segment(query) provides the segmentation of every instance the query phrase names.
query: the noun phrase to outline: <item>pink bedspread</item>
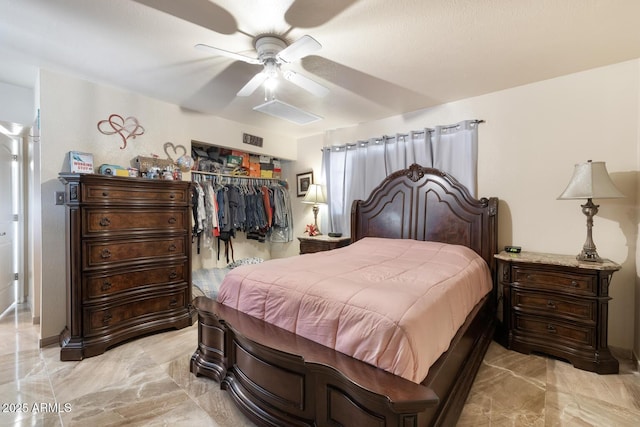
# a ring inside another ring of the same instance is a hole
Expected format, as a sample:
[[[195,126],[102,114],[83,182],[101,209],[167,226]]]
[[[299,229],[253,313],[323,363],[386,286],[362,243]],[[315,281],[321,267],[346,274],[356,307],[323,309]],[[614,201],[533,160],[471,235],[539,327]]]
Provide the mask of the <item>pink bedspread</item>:
[[[431,365],[449,346],[451,340],[471,310],[492,288],[489,269],[483,259],[468,247],[412,240],[365,238],[343,248],[238,267],[229,272],[222,283],[218,297],[219,302],[415,382],[421,382],[426,376]]]

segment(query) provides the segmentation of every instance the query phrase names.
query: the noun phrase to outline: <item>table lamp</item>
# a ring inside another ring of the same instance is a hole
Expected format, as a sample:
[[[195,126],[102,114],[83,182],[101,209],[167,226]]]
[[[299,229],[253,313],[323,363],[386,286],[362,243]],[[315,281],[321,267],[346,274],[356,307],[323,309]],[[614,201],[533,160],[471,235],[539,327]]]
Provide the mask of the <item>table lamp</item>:
[[[309,204],[313,204],[314,223],[317,231],[318,229],[318,234],[320,234],[318,225],[317,221],[317,217],[319,210],[319,204],[326,204],[326,200],[324,188],[321,184],[310,184],[308,189],[302,202]]]
[[[604,162],[594,162],[589,160],[584,163],[576,164],[572,177],[568,185],[564,191],[557,199],[561,200],[584,199],[588,201],[582,206],[582,211],[587,217],[587,237],[582,251],[576,258],[580,261],[602,262],[602,259],[598,256],[592,236],[593,217],[597,214],[599,206],[594,204],[592,198],[621,198],[625,196],[616,188],[609,175]]]

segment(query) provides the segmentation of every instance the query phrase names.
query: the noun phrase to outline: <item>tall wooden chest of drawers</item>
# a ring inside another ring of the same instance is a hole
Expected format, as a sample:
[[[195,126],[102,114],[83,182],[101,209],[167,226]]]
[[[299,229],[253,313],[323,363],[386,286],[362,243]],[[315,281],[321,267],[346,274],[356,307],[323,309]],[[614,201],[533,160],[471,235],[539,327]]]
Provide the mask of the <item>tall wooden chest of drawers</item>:
[[[61,174],[60,179],[65,183],[66,193],[67,247],[67,325],[60,334],[61,360],[78,360],[103,353],[108,348],[129,339],[171,328],[181,328],[191,325],[195,319],[195,312],[191,304],[191,195],[190,182],[182,181],[154,180],[86,174]]]
[[[577,368],[604,374],[617,373],[619,369],[618,361],[611,355],[607,342],[609,287],[613,273],[620,269],[619,265],[610,261],[598,262],[578,262],[574,256],[524,252],[517,254],[503,252],[495,256],[498,262],[498,276],[503,299],[503,322],[507,332],[506,343],[509,348],[524,353],[535,351],[555,356],[569,361]]]

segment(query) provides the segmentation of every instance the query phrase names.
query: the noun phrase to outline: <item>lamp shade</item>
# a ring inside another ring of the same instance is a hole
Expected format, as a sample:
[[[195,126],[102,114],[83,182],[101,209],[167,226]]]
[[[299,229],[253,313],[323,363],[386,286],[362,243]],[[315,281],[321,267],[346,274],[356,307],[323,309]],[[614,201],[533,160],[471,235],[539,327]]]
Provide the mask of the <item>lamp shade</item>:
[[[324,188],[321,184],[310,184],[308,189],[302,202],[312,204],[325,204],[326,200]]]
[[[576,199],[621,198],[625,196],[617,189],[611,179],[608,173],[604,162],[592,162],[590,159],[588,162],[576,164],[572,177],[568,185],[564,191],[557,199]]]

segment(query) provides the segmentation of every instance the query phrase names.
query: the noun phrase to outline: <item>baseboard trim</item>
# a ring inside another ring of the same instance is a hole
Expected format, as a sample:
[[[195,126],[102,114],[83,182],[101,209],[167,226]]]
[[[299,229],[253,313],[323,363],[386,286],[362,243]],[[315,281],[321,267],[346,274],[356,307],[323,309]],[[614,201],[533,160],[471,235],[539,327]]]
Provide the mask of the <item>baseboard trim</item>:
[[[39,340],[39,347],[42,348],[54,345],[58,345],[59,343],[59,337],[57,336],[53,336],[49,337],[43,338]]]

